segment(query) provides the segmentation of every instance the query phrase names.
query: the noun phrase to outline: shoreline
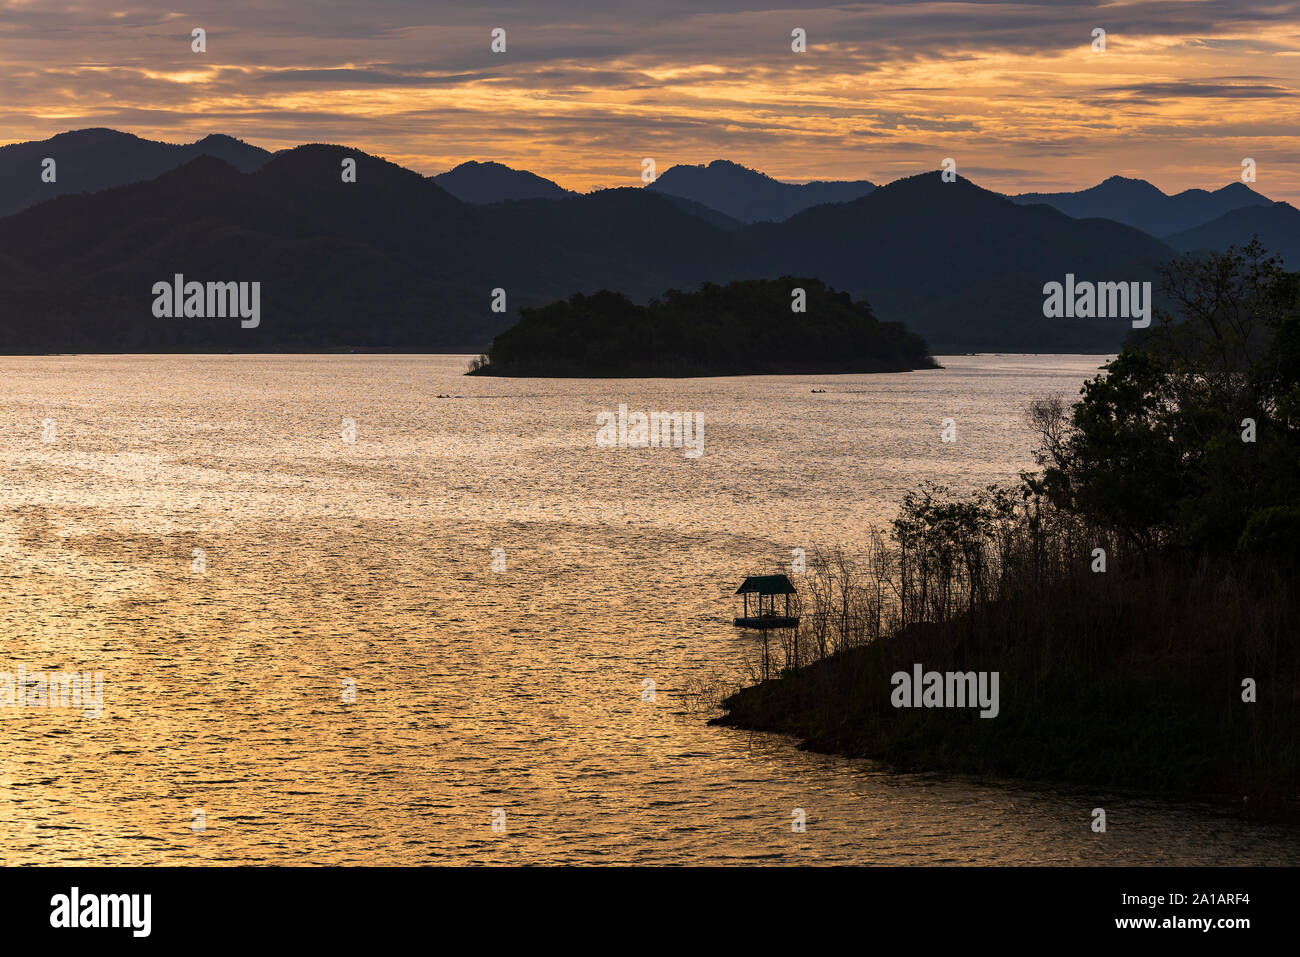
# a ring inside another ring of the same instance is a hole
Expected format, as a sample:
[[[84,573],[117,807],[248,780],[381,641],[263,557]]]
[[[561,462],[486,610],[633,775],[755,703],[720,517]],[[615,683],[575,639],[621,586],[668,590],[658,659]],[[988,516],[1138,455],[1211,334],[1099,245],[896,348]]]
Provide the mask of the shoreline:
[[[1256,778],[1233,765],[1244,742],[1231,735],[1209,740],[1214,724],[1197,711],[1197,687],[1169,688],[1162,683],[1171,673],[1162,667],[1149,676],[1131,676],[1118,696],[1132,703],[1128,713],[1105,713],[1095,688],[1076,687],[1071,700],[1065,688],[1054,707],[1045,710],[1038,702],[1040,688],[1023,709],[1017,706],[1016,686],[1032,680],[1015,669],[1001,671],[1004,703],[997,719],[981,721],[975,709],[893,707],[890,674],[909,669],[891,654],[899,640],[883,639],[870,646],[851,649],[743,688],[719,702],[722,714],[707,721],[711,725],[794,737],[798,750],[876,762],[895,772],[963,775],[1005,784],[1122,789],[1201,800],[1281,817],[1300,817],[1300,801],[1294,788],[1278,778]],[[904,637],[909,658],[918,645],[944,639],[949,632],[930,625]]]
[[[498,371],[486,366],[467,371],[463,375],[494,378],[591,379],[649,379],[729,378],[767,376],[823,376],[892,374],[944,369],[941,364],[932,359],[932,365],[885,366],[869,368],[818,367],[812,368],[794,368],[786,367],[754,369],[733,369],[723,368],[702,370],[680,371],[658,368],[634,368],[617,371],[596,371],[571,368],[566,366],[549,369],[528,368]]]
[[[1290,826],[1300,824],[1300,796],[1282,795],[1235,795],[1229,791],[1165,789],[1126,783],[1108,783],[1048,777],[1015,777],[952,765],[899,763],[879,754],[862,754],[818,740],[785,726],[761,726],[737,719],[723,704],[724,714],[708,719],[707,725],[733,731],[775,735],[789,741],[796,751],[859,762],[874,771],[902,778],[915,776],[940,782],[966,783],[1009,791],[1058,792],[1076,793],[1095,789],[1098,799],[1116,797],[1127,800],[1172,802],[1211,809],[1248,820]]]

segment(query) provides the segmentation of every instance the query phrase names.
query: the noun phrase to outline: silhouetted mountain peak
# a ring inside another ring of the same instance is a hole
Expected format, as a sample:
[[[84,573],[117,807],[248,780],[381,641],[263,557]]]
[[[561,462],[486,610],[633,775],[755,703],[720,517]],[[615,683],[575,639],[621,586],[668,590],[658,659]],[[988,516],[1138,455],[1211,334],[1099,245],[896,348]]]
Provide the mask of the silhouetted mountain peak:
[[[955,178],[949,182],[943,181],[943,170],[928,170],[923,172],[900,178],[877,188],[881,190],[890,190],[899,191],[908,189],[931,188],[950,188],[973,189],[991,196],[999,195],[977,185],[967,177],[955,173]]]
[[[1004,196],[979,186],[959,173],[953,181],[945,181],[941,170],[932,170],[898,179],[876,189],[849,205],[865,207],[870,202],[876,204],[904,202],[947,203],[959,201],[965,204],[972,202],[1000,205],[1009,201]]]
[[[352,147],[337,144],[311,143],[276,152],[262,168],[263,172],[276,176],[297,174],[316,175],[323,169],[329,169],[338,181],[342,183],[343,160],[350,159],[356,162],[359,180],[362,169],[370,174],[398,179],[415,184],[427,184],[429,179],[407,168]]]
[[[1146,180],[1118,175],[1112,175],[1085,192],[1096,194],[1108,194],[1121,197],[1159,202],[1167,198],[1167,194],[1154,185]]]
[[[668,169],[645,189],[674,196],[711,208],[739,222],[782,221],[806,209],[820,204],[852,201],[874,189],[874,184],[866,181],[820,181],[803,184],[782,182],[762,172],[728,160],[716,159],[701,165],[678,164]]]
[[[492,171],[514,171],[503,164],[493,161],[484,161],[470,160],[461,163],[448,172],[489,170]]]
[[[743,176],[755,178],[772,182],[779,182],[769,175],[762,172],[725,159],[716,159],[709,162],[704,168],[717,172],[728,172]],[[685,167],[689,168],[700,168],[698,167]]]
[[[725,177],[727,181],[781,187],[795,185],[783,183],[762,172],[725,159],[716,159],[704,164],[677,164],[658,176],[654,184],[662,189],[665,182],[671,184],[677,181],[698,182],[717,182]]]
[[[192,150],[225,151],[229,150],[246,151],[261,154],[269,157],[270,153],[239,138],[223,133],[210,133],[188,146]]]
[[[479,204],[507,201],[537,199],[560,199],[572,194],[552,181],[525,170],[518,170],[494,161],[471,161],[460,164],[447,172],[429,178],[461,201]]]
[[[264,168],[269,171],[282,169],[305,168],[307,164],[326,162],[333,162],[341,168],[342,160],[348,158],[356,160],[360,166],[362,161],[381,163],[387,162],[363,152],[340,144],[316,143],[309,143],[282,150],[272,156]]]
[[[1188,189],[1171,196],[1145,180],[1115,175],[1092,187],[1075,192],[1045,193],[1025,193],[1009,198],[1020,205],[1038,203],[1049,205],[1074,218],[1105,218],[1136,227],[1154,236],[1166,236],[1209,221],[1234,208],[1264,204],[1269,201],[1242,184],[1236,183],[1212,192],[1202,189]]]
[[[1217,190],[1213,191],[1213,195],[1240,197],[1248,199],[1253,198],[1264,199],[1260,194],[1245,183],[1240,181],[1235,181]]]
[[[67,131],[56,134],[43,142],[63,144],[78,142],[89,144],[102,143],[115,140],[120,141],[149,142],[134,134],[103,127],[96,127]]]
[[[1113,174],[1097,185],[1123,185],[1139,187],[1147,191],[1154,190],[1160,193],[1160,190],[1148,181],[1135,177],[1128,177],[1118,174]]]
[[[336,144],[315,143],[302,145],[276,153],[256,174],[258,185],[265,185],[285,195],[301,197],[302,204],[310,206],[324,200],[327,195],[358,208],[363,203],[373,204],[374,209],[397,210],[417,204],[435,206],[443,210],[461,206],[461,202],[430,178],[382,158],[352,147]],[[345,159],[355,162],[355,181],[344,181],[343,176]],[[413,207],[410,215],[417,214]]]
[[[271,155],[268,151],[226,134],[213,133],[206,136],[194,143],[181,148],[183,155],[209,154],[218,156],[226,160],[243,172],[251,172],[259,168],[270,159]]]

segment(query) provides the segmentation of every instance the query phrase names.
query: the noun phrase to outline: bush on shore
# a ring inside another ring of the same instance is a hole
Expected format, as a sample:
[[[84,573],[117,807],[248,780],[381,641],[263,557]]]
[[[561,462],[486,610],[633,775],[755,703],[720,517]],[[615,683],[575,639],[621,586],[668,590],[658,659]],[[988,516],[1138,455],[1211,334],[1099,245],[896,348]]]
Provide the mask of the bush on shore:
[[[1244,250],[1171,264],[1165,271],[1165,290],[1179,307],[1084,386],[1075,406],[1050,396],[1027,411],[1039,439],[1038,472],[1024,474],[1018,488],[990,487],[964,498],[930,485],[906,496],[888,536],[873,533],[862,556],[815,552],[800,583],[804,616],[798,629],[772,636],[753,685],[728,698],[723,723],[800,735],[812,748],[887,760],[902,767],[1285,798],[1300,789],[1300,604],[1296,575],[1300,519],[1300,275],[1284,272],[1254,244]],[[999,672],[999,716],[983,720],[975,710],[893,708],[891,675],[919,664],[927,671]]]

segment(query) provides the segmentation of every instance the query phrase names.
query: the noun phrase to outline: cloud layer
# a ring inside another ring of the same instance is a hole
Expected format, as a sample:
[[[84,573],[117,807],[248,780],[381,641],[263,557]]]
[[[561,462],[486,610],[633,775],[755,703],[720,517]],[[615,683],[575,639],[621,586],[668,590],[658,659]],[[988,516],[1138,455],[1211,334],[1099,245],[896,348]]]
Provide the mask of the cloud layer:
[[[104,125],[175,142],[223,131],[271,149],[318,141],[347,143],[431,174],[468,159],[493,159],[546,175],[571,188],[639,184],[642,157],[653,156],[659,168],[725,157],[788,179],[866,178],[879,182],[933,167],[950,155],[983,185],[1011,192],[1086,187],[1113,173],[1149,178],[1167,191],[1232,182],[1246,156],[1258,161],[1258,189],[1275,198],[1300,201],[1300,98],[1300,3],[1181,2],[886,2],[798,8],[755,0],[616,0],[593,12],[590,0],[467,4],[339,0],[233,0],[181,8],[92,0],[0,0],[0,143],[37,139],[68,129]],[[191,52],[191,29],[206,29],[207,52]],[[507,52],[492,53],[490,31],[505,28]],[[807,31],[807,53],[790,51],[795,27]],[[1092,50],[1096,28],[1106,30],[1106,52]]]

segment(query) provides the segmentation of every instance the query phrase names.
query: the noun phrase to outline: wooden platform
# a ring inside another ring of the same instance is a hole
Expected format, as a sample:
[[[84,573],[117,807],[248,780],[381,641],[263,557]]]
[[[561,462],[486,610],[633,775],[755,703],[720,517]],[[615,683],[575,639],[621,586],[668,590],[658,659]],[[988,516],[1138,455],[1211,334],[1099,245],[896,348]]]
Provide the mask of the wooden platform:
[[[758,617],[738,617],[733,620],[733,624],[737,627],[757,629],[771,629],[796,627],[801,619],[791,616],[781,616],[765,615]]]

